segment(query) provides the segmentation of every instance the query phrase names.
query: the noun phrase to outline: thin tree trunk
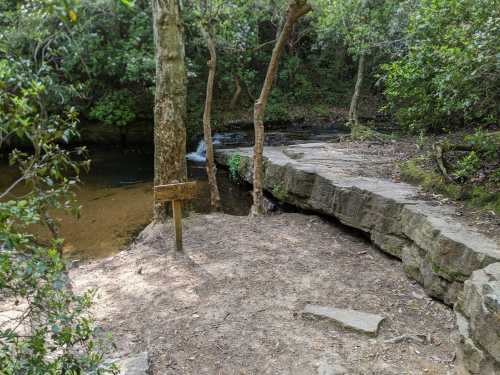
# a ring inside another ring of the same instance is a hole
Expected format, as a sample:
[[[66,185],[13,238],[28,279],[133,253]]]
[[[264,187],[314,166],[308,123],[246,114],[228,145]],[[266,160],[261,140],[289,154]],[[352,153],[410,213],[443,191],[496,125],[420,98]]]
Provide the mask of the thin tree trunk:
[[[359,126],[358,110],[358,106],[359,96],[364,76],[365,56],[364,51],[360,56],[358,63],[358,67],[357,76],[355,87],[351,102],[349,113],[349,121],[352,126]]]
[[[242,88],[241,89],[240,79],[239,75],[235,75],[234,78],[235,86],[236,88],[230,103],[230,109],[235,109],[237,103],[239,99],[241,94]]]
[[[213,91],[216,68],[216,53],[215,44],[210,34],[202,28],[202,32],[207,42],[207,46],[210,54],[210,58],[207,64],[208,66],[208,75],[205,104],[203,118],[204,138],[206,146],[207,173],[210,192],[210,197],[211,205],[214,210],[220,210],[220,198],[216,176],[216,169],[214,159],[211,125],[211,115],[213,96]]]
[[[179,0],[152,0],[154,36],[155,42],[156,74],[156,84],[154,118],[154,142],[155,148],[154,163],[154,185],[185,181],[187,177],[186,162],[186,131],[185,127],[186,111],[186,83],[185,54],[182,23],[179,4]],[[165,211],[163,205],[155,204],[154,213],[154,219],[158,221],[165,220]]]
[[[254,108],[254,120],[255,136],[253,176],[253,198],[252,215],[261,215],[264,213],[263,204],[263,158],[264,136],[264,116],[268,98],[272,88],[273,81],[277,73],[279,60],[283,52],[285,44],[288,39],[294,25],[298,19],[310,11],[311,7],[306,0],[291,0],[289,3],[285,23],[273,50],[272,55],[267,71],[264,83],[259,97],[255,103]]]

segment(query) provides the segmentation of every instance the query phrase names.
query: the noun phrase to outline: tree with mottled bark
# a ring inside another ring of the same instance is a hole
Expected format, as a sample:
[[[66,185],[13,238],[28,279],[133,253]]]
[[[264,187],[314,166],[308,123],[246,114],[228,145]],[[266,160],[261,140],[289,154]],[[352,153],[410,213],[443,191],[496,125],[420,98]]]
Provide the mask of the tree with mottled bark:
[[[155,42],[156,76],[156,83],[154,117],[154,184],[159,185],[185,181],[187,177],[186,160],[186,131],[185,127],[186,111],[186,79],[184,33],[178,0],[152,0],[154,38]],[[165,210],[163,205],[155,203],[154,212],[154,220],[159,221],[165,219]]]
[[[263,202],[263,153],[265,131],[264,130],[264,119],[265,111],[268,100],[277,71],[280,58],[283,53],[286,43],[292,31],[294,25],[298,20],[312,9],[306,0],[289,0],[285,22],[274,47],[262,89],[259,97],[256,101],[254,107],[254,117],[255,139],[253,166],[253,205],[251,211],[252,215],[261,215],[264,213]]]

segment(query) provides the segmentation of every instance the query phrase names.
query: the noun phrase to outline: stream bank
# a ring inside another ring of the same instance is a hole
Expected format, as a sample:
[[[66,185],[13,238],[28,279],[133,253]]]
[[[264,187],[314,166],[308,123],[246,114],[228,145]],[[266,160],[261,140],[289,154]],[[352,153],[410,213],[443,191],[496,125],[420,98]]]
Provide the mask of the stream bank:
[[[151,150],[143,149],[91,148],[88,155],[92,161],[89,173],[82,173],[81,177],[82,183],[77,185],[74,190],[78,203],[81,207],[79,218],[60,211],[54,214],[60,226],[60,232],[64,241],[64,253],[70,259],[76,261],[85,261],[104,258],[117,253],[127,247],[142,229],[152,221],[153,189],[153,155]],[[233,215],[248,215],[251,203],[249,187],[243,184],[235,185],[230,179],[226,171],[220,170],[218,176],[223,212]],[[4,163],[0,162],[0,192],[17,179],[17,172]],[[205,213],[210,211],[208,191],[203,191],[200,198],[189,202],[189,209],[194,212]],[[188,162],[189,179],[202,180],[207,179],[204,164]],[[50,238],[50,232],[44,227],[37,227],[32,229],[44,240]],[[10,199],[25,193],[25,186],[19,186],[6,199]]]

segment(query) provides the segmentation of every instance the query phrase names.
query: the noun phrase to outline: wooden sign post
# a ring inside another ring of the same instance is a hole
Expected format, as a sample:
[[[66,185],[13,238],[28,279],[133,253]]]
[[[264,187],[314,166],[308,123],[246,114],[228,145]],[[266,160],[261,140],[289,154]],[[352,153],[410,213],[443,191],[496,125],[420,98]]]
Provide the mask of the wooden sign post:
[[[196,198],[207,185],[206,181],[192,181],[190,182],[186,182],[155,186],[154,189],[154,197],[155,203],[170,201],[172,202],[172,209],[176,240],[176,247],[177,251],[183,251],[182,240],[182,201]]]

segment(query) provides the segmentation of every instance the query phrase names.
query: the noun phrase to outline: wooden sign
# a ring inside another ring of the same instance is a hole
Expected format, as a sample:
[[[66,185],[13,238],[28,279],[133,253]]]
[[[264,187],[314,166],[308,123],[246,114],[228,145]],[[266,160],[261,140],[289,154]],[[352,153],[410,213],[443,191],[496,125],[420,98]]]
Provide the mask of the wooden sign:
[[[199,196],[202,190],[207,187],[207,181],[192,181],[190,182],[177,183],[155,186],[154,189],[154,199],[156,203],[167,201],[172,201],[172,208],[176,240],[176,247],[178,251],[182,251],[183,248],[182,243],[182,201],[193,199]]]

